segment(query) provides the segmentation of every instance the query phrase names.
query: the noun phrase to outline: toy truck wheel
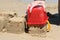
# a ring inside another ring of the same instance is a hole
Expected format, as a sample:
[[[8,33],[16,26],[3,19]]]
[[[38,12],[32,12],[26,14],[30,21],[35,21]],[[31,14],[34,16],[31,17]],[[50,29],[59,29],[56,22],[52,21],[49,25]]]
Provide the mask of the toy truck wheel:
[[[29,28],[27,24],[25,23],[27,22],[24,22],[25,26],[25,32],[28,33],[29,32]]]
[[[42,32],[46,33],[47,31],[47,24],[39,28],[42,30]]]

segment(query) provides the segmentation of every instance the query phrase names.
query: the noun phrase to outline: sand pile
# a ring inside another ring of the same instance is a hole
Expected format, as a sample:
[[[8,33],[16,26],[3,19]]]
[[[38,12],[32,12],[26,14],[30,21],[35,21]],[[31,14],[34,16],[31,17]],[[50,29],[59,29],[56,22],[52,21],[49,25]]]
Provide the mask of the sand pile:
[[[1,12],[3,13],[0,13],[0,31],[4,32],[17,33],[22,33],[24,30],[24,18],[22,18],[16,15],[18,14],[14,13],[10,13],[4,12],[6,13]]]

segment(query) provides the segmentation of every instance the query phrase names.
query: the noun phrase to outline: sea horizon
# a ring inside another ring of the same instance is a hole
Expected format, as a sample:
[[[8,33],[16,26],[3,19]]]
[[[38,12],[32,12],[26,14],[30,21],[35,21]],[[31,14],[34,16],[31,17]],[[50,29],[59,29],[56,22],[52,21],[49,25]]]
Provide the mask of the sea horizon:
[[[58,0],[46,0],[47,3],[58,3]],[[33,1],[34,0],[19,0],[23,2],[28,2],[29,3]]]

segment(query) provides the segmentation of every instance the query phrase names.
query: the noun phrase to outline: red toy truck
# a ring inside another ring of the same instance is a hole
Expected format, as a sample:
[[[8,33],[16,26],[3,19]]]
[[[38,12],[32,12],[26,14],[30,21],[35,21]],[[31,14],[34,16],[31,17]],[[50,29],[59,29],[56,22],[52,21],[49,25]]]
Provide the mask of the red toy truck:
[[[25,23],[25,31],[27,33],[29,32],[29,29],[32,25],[33,27],[39,27],[41,30],[44,26],[46,30],[45,31],[49,31],[50,30],[50,24],[48,20],[49,17],[47,15],[46,11],[45,11],[43,6],[39,6],[38,5],[34,7],[33,8],[32,11],[30,12],[30,7],[28,8],[28,10],[27,10],[27,19]],[[47,24],[48,24],[48,25]],[[46,26],[47,25],[47,26]]]

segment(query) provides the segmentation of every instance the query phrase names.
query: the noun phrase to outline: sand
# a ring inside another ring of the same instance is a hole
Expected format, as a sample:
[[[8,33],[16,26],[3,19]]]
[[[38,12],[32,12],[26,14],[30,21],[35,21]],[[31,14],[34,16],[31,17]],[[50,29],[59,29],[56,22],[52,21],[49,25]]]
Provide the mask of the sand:
[[[12,31],[12,33],[5,31],[7,32],[0,32],[0,40],[60,40],[60,26],[52,24],[51,23],[51,28],[50,32],[46,32],[48,33],[42,35],[40,32],[40,29],[34,28],[30,28],[33,29],[29,32],[31,33],[25,33],[23,30],[22,34],[20,31],[17,31],[21,33],[13,33]],[[20,17],[19,21],[20,20],[23,21],[25,19],[21,20],[21,18],[24,18],[25,14],[26,11],[25,11],[27,7],[27,4],[29,3],[21,3],[23,2],[19,3],[18,2],[14,3],[15,2],[9,3],[7,0],[6,4],[1,5],[3,4],[1,3],[0,2],[1,6],[0,9],[0,13],[15,13],[13,12],[17,13],[18,17]],[[55,14],[59,12],[56,10],[58,10],[57,7],[58,7],[57,4],[47,4],[46,2],[46,11],[52,13],[50,14]],[[21,27],[25,25],[20,25]],[[4,2],[4,1],[3,0],[3,2]],[[7,5],[7,3],[8,3],[8,4]],[[12,3],[13,3],[13,4],[12,5]],[[9,4],[11,5],[8,5]],[[12,21],[13,21],[13,20],[12,19]],[[16,19],[16,21],[17,21],[17,20]],[[21,31],[22,31],[22,30],[21,29]],[[44,35],[45,35],[45,36],[44,37]]]
[[[0,40],[60,40],[60,30],[59,32],[60,27],[55,25],[51,25],[51,29],[50,32],[47,33],[46,36],[41,36],[43,35],[38,34],[38,31],[37,34],[33,34],[29,33],[31,34],[23,33],[19,34],[7,33],[0,33]]]

